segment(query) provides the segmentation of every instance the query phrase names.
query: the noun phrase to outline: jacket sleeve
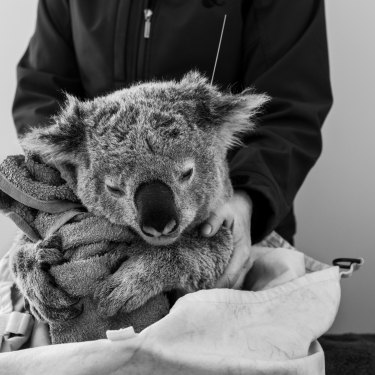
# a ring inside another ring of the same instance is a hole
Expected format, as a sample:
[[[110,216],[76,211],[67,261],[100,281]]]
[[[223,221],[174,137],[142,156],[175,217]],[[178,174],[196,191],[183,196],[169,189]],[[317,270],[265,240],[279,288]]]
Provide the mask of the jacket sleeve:
[[[31,127],[47,125],[51,116],[57,112],[59,105],[64,98],[64,91],[75,95],[80,96],[82,91],[72,40],[68,0],[40,0],[38,6],[36,29],[30,41],[27,49],[17,66],[17,85],[13,108],[13,116],[18,134],[22,135]]]
[[[245,146],[229,155],[231,178],[235,189],[242,189],[248,192],[254,203],[252,222],[252,239],[255,243],[276,228],[291,209],[294,198],[309,170],[313,166],[321,152],[321,126],[332,104],[332,97],[330,84],[324,8],[324,0],[254,0],[246,11],[243,62],[244,70],[243,74],[245,87],[254,86],[257,92],[267,92],[271,97],[271,101],[259,117],[257,129],[244,140]]]

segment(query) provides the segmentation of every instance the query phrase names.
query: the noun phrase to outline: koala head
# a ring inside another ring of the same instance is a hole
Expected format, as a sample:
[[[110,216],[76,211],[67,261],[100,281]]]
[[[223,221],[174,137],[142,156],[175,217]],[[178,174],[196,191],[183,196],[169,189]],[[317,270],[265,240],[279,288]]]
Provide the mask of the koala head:
[[[165,245],[173,243],[182,234],[205,220],[211,211],[231,197],[232,191],[226,159],[227,150],[239,143],[239,135],[253,129],[252,117],[267,100],[268,96],[254,94],[248,91],[235,95],[221,92],[196,71],[186,75],[181,81],[153,82],[138,84],[92,100],[82,101],[69,95],[65,105],[48,128],[35,128],[22,139],[23,150],[37,155],[45,162],[57,168],[84,205],[90,212],[107,218],[112,223],[129,226],[151,245]]]

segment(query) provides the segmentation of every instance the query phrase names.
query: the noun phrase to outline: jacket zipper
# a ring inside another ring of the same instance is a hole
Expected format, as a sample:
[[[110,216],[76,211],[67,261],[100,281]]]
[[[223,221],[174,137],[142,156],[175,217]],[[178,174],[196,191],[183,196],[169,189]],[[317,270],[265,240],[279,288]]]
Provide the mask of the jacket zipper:
[[[148,79],[148,74],[147,70],[148,66],[148,62],[150,39],[152,30],[151,29],[151,19],[155,11],[153,6],[154,4],[154,0],[147,0],[143,2],[143,22],[140,22],[141,28],[139,31],[139,41],[137,61],[136,76],[136,80],[143,80]]]
[[[144,28],[144,38],[149,40],[151,28],[151,18],[153,14],[153,12],[151,9],[147,8],[144,11],[144,21],[145,19]]]

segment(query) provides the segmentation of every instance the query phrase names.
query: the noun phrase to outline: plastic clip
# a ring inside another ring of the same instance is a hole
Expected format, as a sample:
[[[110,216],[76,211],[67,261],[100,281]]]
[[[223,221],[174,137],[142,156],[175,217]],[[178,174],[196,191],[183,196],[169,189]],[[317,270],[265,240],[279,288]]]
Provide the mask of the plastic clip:
[[[340,275],[345,278],[350,277],[354,271],[358,270],[364,263],[364,259],[362,258],[337,258],[332,261],[334,266],[338,266],[340,269]],[[347,270],[345,271],[342,270]]]

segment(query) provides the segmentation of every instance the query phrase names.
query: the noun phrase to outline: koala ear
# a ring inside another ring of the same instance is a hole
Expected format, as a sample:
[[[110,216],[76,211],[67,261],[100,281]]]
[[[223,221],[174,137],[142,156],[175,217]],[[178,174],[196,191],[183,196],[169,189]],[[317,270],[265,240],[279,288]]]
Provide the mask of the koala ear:
[[[205,88],[209,84],[208,81],[207,77],[203,75],[199,72],[195,70],[191,70],[193,71],[190,71],[184,75],[180,82],[181,85],[184,86],[195,88],[200,86]]]
[[[216,132],[222,145],[228,149],[237,145],[241,145],[240,137],[242,134],[252,130],[255,126],[253,120],[256,114],[260,112],[264,104],[271,99],[265,94],[256,94],[250,89],[245,90],[240,94],[235,95],[221,92],[216,86],[210,84],[207,78],[196,71],[191,71],[184,76],[180,82],[184,95],[197,102],[197,111],[200,122],[203,129],[207,129],[207,124],[211,124],[210,128]]]
[[[83,108],[82,103],[77,98],[68,95],[66,101],[59,114],[54,117],[51,125],[44,128],[34,128],[21,139],[21,145],[25,152],[31,153],[38,156],[47,163],[54,164],[61,162],[73,161],[79,159],[85,148],[85,132],[83,120]]]
[[[180,84],[180,88],[185,99],[191,99],[201,103],[201,104],[205,103],[207,106],[211,98],[218,93],[216,87],[209,84],[207,77],[206,77],[197,71],[191,71],[186,73],[179,83]]]
[[[225,94],[215,99],[212,105],[215,121],[218,125],[217,130],[219,138],[223,145],[228,149],[235,146],[241,145],[241,135],[254,129],[255,125],[253,121],[256,114],[260,112],[265,103],[269,101],[270,97],[264,94],[255,94],[250,90],[246,90],[238,95]]]
[[[86,150],[86,136],[84,120],[86,103],[80,102],[77,98],[68,95],[66,101],[59,114],[54,117],[51,125],[45,128],[34,128],[21,139],[21,145],[26,153],[30,153],[36,155],[44,162],[55,167],[60,170],[62,177],[69,181],[75,180],[75,170],[78,163],[87,162],[88,156]]]

